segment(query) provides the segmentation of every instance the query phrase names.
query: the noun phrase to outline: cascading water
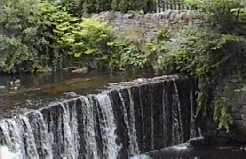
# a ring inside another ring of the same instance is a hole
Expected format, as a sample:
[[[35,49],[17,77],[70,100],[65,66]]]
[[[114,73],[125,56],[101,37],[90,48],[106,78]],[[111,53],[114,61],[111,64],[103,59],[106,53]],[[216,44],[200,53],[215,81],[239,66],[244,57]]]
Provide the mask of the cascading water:
[[[195,132],[193,128],[194,94],[194,89],[192,80],[175,76],[165,77],[167,76],[153,79],[147,79],[140,82],[123,83],[109,90],[96,95],[82,96],[67,100],[63,102],[54,104],[44,108],[26,113],[26,114],[17,116],[11,119],[4,119],[0,121],[0,143],[7,146],[10,150],[16,154],[18,159],[117,159],[125,159],[133,155],[157,149],[187,141]]]
[[[98,104],[99,124],[102,140],[102,152],[103,156],[102,157],[106,159],[117,158],[118,153],[120,145],[117,145],[116,140],[117,137],[115,132],[116,130],[116,125],[114,120],[115,120],[112,108],[112,106],[110,98],[107,94],[100,94],[96,96],[96,97]]]
[[[52,147],[48,133],[48,127],[45,125],[47,125],[44,120],[42,113],[39,111],[35,111],[31,112],[27,115],[29,119],[30,124],[32,128],[32,130],[34,137],[36,145],[36,147],[38,151],[40,158],[51,159],[53,158]]]
[[[78,117],[78,122],[80,123],[79,127],[80,143],[81,147],[80,148],[80,158],[87,159],[99,159],[97,144],[96,135],[96,119],[95,115],[94,110],[95,109],[93,104],[91,104],[89,98],[83,96],[79,98],[79,103],[77,104],[82,106],[78,107],[77,106],[77,110],[78,114],[80,114]]]
[[[129,154],[131,155],[138,154],[139,152],[139,151],[136,134],[135,119],[134,106],[134,102],[132,98],[130,89],[126,89],[124,93],[124,91],[120,92],[119,93],[120,98],[122,103],[123,108],[124,120],[125,121],[128,132],[129,140]]]

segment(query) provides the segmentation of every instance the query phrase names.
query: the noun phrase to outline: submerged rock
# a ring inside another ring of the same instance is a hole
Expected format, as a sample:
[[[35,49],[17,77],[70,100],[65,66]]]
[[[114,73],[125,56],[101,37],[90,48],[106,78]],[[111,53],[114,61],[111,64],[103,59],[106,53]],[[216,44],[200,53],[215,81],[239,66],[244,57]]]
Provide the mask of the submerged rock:
[[[65,92],[64,95],[66,99],[75,98],[79,96],[79,95],[74,92]]]
[[[193,138],[188,141],[188,142],[192,147],[197,148],[207,146],[239,146],[246,145],[246,140],[239,136],[206,136],[204,137]]]
[[[88,72],[88,68],[86,67],[82,67],[84,68],[80,68],[72,70],[72,73],[87,73]]]

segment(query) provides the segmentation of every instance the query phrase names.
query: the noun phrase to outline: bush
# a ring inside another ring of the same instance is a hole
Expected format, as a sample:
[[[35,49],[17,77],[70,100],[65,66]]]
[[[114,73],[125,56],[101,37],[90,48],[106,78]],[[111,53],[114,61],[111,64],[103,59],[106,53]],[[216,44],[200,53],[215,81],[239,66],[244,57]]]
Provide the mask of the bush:
[[[113,36],[112,28],[106,23],[97,21],[93,19],[83,18],[81,22],[73,23],[62,23],[56,27],[57,39],[56,38],[58,48],[63,48],[64,52],[68,53],[71,56],[77,61],[78,61],[79,67],[92,67],[91,65],[93,62],[93,68],[102,69],[120,70],[135,69],[143,69],[147,64],[147,55],[143,53],[135,43],[133,43],[126,39],[120,39]]]
[[[116,70],[132,70],[143,69],[147,67],[149,63],[149,55],[142,51],[135,45],[132,43],[131,43],[125,39],[116,39],[111,43],[109,43],[109,47],[110,46],[112,51],[112,55],[110,59],[109,66],[111,69]]]
[[[194,0],[186,0],[186,3],[192,7],[192,8],[200,10],[203,13],[207,16],[212,24],[219,24],[220,28],[223,32],[227,32],[234,28],[235,28],[238,26],[239,22],[240,10],[246,7],[246,3],[241,0]],[[236,13],[235,11],[236,9]]]
[[[0,21],[1,30],[0,34],[1,38],[1,49],[4,50],[1,54],[1,59],[2,63],[0,72],[1,71],[10,73],[18,71],[27,71],[29,72],[42,70],[43,71],[49,67],[52,67],[54,71],[63,67],[64,59],[67,59],[67,54],[64,54],[63,50],[55,46],[56,38],[56,34],[54,28],[59,24],[67,22],[71,23],[78,20],[78,18],[73,17],[65,11],[60,7],[46,1],[32,0],[12,0],[8,1],[2,1]],[[18,66],[22,66],[24,68],[19,70]]]
[[[189,74],[194,75],[200,78],[205,78],[209,76],[213,76],[217,70],[218,67],[222,66],[227,59],[235,54],[230,52],[225,51],[231,46],[240,42],[243,38],[235,36],[228,34],[229,35],[223,34],[219,34],[213,31],[210,31],[206,29],[190,28],[184,30],[172,37],[173,40],[168,40],[160,41],[156,44],[161,44],[163,47],[157,46],[157,48],[162,50],[157,50],[157,61],[161,61],[160,58],[167,62],[161,62],[164,66],[158,66],[158,68],[169,68],[164,65],[170,65],[177,67],[171,68],[175,70],[169,70],[161,69],[165,72],[184,72]],[[166,55],[170,60],[166,60]]]
[[[15,73],[21,71],[32,71],[32,66],[35,56],[34,58],[34,53],[24,44],[19,40],[15,38],[11,38],[6,36],[0,35],[0,47],[1,51],[0,66],[0,70],[4,72],[13,73]],[[29,66],[28,64],[29,62]]]
[[[114,38],[112,35],[112,28],[108,25],[105,23],[97,21],[93,19],[91,19],[83,18],[81,22],[72,23],[66,22],[60,24],[56,26],[55,33],[56,31],[57,36],[56,40],[58,49],[59,48],[63,48],[65,53],[66,52],[77,60],[81,61],[80,65],[85,65],[96,60],[97,63],[98,61],[98,66],[102,65],[109,57],[110,49],[107,43],[111,42]]]
[[[244,60],[246,60],[246,57],[243,51],[240,51],[240,46],[246,46],[246,42],[245,38],[229,34],[220,34],[215,32],[208,29],[188,28],[170,38],[168,38],[165,40],[160,40],[156,42],[151,44],[151,48],[153,61],[157,61],[158,62],[152,63],[153,67],[157,72],[166,73],[182,73],[197,77],[202,84],[200,86],[200,93],[198,97],[198,116],[206,118],[212,115],[211,102],[213,98],[214,89],[219,79],[223,73],[225,69],[238,69],[240,64],[240,69],[245,68]],[[227,129],[227,125],[230,125],[230,123],[220,123],[221,121],[228,122],[220,118],[224,118],[224,114],[217,117],[215,122],[219,122],[219,126]],[[232,61],[242,61],[235,67]]]
[[[4,0],[0,2],[3,4],[0,7],[0,41],[1,57],[0,55],[1,66],[0,71],[8,72],[9,73],[19,71],[17,70],[28,71],[33,70],[32,66],[35,62],[34,60],[37,56],[37,50],[35,44],[42,41],[40,39],[37,35],[40,19],[40,14],[38,6],[39,6],[40,2],[39,0]],[[24,69],[20,69],[16,66],[22,66]]]
[[[26,0],[19,0],[17,1],[23,5],[15,6],[13,1],[6,8],[4,5],[3,15],[0,22],[3,27],[3,31],[4,35],[1,35],[0,43],[2,51],[0,70],[6,72],[11,72],[26,71],[30,72],[35,71],[44,71],[50,68],[55,71],[69,66],[76,67],[87,67],[100,69],[105,68],[109,69],[112,65],[112,69],[123,70],[131,68],[143,68],[147,62],[145,56],[136,44],[134,44],[125,40],[120,40],[113,36],[112,28],[108,24],[91,19],[75,17],[67,12],[63,7],[51,2],[35,0],[29,0],[30,4],[23,6],[25,1]],[[24,7],[27,12],[22,13],[21,8]],[[31,9],[35,3],[35,9]],[[20,19],[19,15],[23,14]],[[11,19],[7,17],[11,15]],[[22,23],[18,23],[21,19]]]
[[[54,71],[61,69],[66,65],[71,64],[72,60],[64,47],[59,45],[58,44],[57,40],[62,36],[63,36],[63,32],[57,28],[63,29],[63,31],[66,31],[70,29],[73,24],[79,23],[82,19],[73,16],[66,11],[65,11],[63,7],[47,2],[44,2],[40,4],[41,15],[42,19],[41,24],[39,28],[40,32],[39,31],[39,36],[42,37],[43,41],[45,41],[44,45],[38,45],[43,47],[39,50],[40,56],[44,55],[45,56],[46,56],[48,60],[46,61],[48,66],[53,68]]]
[[[108,11],[111,10],[124,12],[124,13],[131,10],[138,11],[151,12],[155,11],[156,7],[156,5],[155,0],[64,0],[59,3],[59,4],[65,7],[69,12],[70,13],[77,16],[81,16],[85,14],[96,13],[104,11]]]
[[[221,129],[225,129],[228,133],[230,130],[230,128],[233,123],[232,113],[231,112],[231,108],[228,106],[225,98],[220,98],[216,100],[215,99],[215,104],[214,108],[215,106],[214,115],[214,119],[218,124],[218,128]]]

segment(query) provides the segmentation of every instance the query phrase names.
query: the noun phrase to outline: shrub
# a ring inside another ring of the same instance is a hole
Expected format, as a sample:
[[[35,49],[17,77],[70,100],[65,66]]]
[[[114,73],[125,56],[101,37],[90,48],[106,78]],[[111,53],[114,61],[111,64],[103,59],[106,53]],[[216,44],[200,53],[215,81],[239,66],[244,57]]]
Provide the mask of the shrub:
[[[112,41],[113,39],[112,32],[112,28],[108,25],[105,23],[97,21],[93,19],[82,18],[84,19],[80,22],[74,23],[65,22],[60,24],[56,26],[55,32],[57,33],[57,37],[56,41],[59,48],[63,48],[68,54],[72,56],[76,59],[82,62],[81,65],[83,65],[89,62],[91,62],[95,60],[97,61],[99,66],[110,56],[109,53],[110,52],[109,47],[107,43]]]
[[[206,29],[188,28],[168,39],[159,41],[156,43],[152,44],[152,55],[153,61],[158,61],[152,64],[153,68],[159,72],[166,73],[184,73],[198,78],[202,84],[200,86],[200,93],[198,97],[198,117],[207,117],[212,115],[210,111],[214,109],[211,106],[211,101],[213,97],[213,92],[219,78],[223,75],[224,69],[237,69],[234,64],[231,63],[231,61],[242,61],[246,60],[246,57],[243,52],[239,50],[239,45],[246,45],[246,40],[242,37],[232,35],[228,34],[220,34],[210,30]],[[216,121],[223,121],[220,117],[225,118],[221,114]],[[227,124],[223,123],[219,123],[219,127],[223,127]],[[241,68],[245,67],[244,62],[239,65],[244,65]]]
[[[232,115],[230,107],[228,106],[225,98],[218,98],[220,99],[215,100],[214,113],[214,117],[213,115],[214,120],[218,123],[218,128],[221,129],[225,129],[228,133],[230,130],[230,128],[233,123],[233,119],[231,113]]]
[[[11,38],[6,36],[0,35],[0,48],[1,52],[0,65],[0,70],[4,72],[13,73],[15,73],[21,71],[32,71],[32,66],[35,56],[34,58],[34,53],[24,44],[19,40],[15,38]],[[27,64],[29,63],[30,65]]]
[[[1,57],[0,55],[1,66],[0,71],[9,72],[7,73],[15,72],[19,70],[25,71],[29,70],[33,70],[32,65],[35,61],[34,60],[37,56],[37,51],[35,47],[35,43],[41,42],[37,35],[39,24],[40,18],[40,14],[38,6],[40,2],[39,0],[5,0],[1,1],[2,5],[0,7],[0,41]],[[18,66],[22,65],[23,69],[17,69],[17,65]]]
[[[191,6],[195,9],[198,9],[207,16],[212,24],[219,24],[220,28],[223,32],[227,32],[234,28],[236,28],[238,25],[239,21],[238,17],[240,13],[240,11],[235,13],[235,10],[239,10],[246,7],[246,4],[241,0],[186,0],[186,3]]]
[[[64,32],[70,29],[73,24],[79,23],[82,19],[73,16],[66,11],[65,11],[63,7],[47,2],[43,2],[40,4],[41,16],[42,18],[40,24],[39,31],[40,29],[39,35],[43,40],[44,41],[43,45],[38,44],[41,46],[39,50],[39,56],[44,56],[47,58],[46,62],[46,66],[52,67],[54,71],[61,69],[65,64],[69,64],[72,61],[69,56],[66,49],[64,47],[57,44],[57,39],[58,41],[59,37],[63,36],[63,32]],[[64,30],[62,31],[58,30],[57,28],[60,28]]]
[[[124,39],[116,39],[112,42],[107,44],[111,47],[112,53],[112,55],[109,61],[109,66],[111,69],[118,70],[132,70],[143,69],[147,67],[149,63],[148,58],[149,60],[148,54],[147,54],[143,52],[135,45]]]
[[[45,68],[51,67],[55,70],[62,68],[64,61],[68,57],[67,54],[64,54],[63,50],[55,46],[56,34],[54,28],[58,25],[62,23],[67,22],[71,23],[79,19],[74,17],[73,17],[65,11],[61,7],[46,1],[34,0],[12,0],[8,1],[1,1],[2,5],[1,6],[0,26],[1,44],[5,44],[6,46],[2,45],[4,52],[1,52],[1,54],[9,54],[0,56],[2,62],[1,71],[7,72],[9,73],[19,71],[29,71],[27,72],[42,70]],[[23,69],[16,68],[21,65]]]

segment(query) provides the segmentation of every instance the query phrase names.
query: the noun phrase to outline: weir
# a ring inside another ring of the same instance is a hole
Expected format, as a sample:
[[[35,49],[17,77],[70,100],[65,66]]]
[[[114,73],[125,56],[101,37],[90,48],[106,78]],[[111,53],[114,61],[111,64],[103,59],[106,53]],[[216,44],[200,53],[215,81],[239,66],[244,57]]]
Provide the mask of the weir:
[[[184,143],[192,137],[196,136],[196,130],[194,121],[195,105],[195,93],[196,89],[194,80],[187,77],[174,75],[172,76],[164,76],[148,79],[141,79],[130,82],[111,85],[109,89],[97,94],[93,94],[86,96],[77,96],[59,103],[54,103],[46,107],[21,114],[9,119],[2,119],[0,122],[0,144],[8,146],[9,149],[16,154],[18,159],[118,159],[126,159],[134,155],[160,149],[169,146]]]

